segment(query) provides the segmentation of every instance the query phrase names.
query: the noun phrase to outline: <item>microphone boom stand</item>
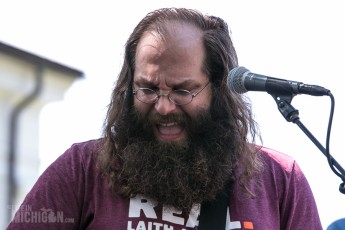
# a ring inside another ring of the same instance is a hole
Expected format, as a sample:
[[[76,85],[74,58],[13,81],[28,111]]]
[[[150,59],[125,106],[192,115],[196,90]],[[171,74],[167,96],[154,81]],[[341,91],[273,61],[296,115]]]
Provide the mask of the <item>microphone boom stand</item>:
[[[292,99],[294,95],[293,94],[287,95],[275,95],[271,94],[277,104],[278,108],[278,109],[284,117],[288,122],[292,122],[298,125],[298,126],[309,138],[319,149],[327,158],[330,166],[334,173],[339,176],[342,180],[342,182],[339,187],[339,191],[344,194],[345,194],[345,171],[335,159],[330,155],[328,147],[327,149],[322,146],[322,145],[314,136],[303,124],[300,120],[298,110],[295,109],[291,104]],[[333,165],[338,171],[338,172],[332,167]]]

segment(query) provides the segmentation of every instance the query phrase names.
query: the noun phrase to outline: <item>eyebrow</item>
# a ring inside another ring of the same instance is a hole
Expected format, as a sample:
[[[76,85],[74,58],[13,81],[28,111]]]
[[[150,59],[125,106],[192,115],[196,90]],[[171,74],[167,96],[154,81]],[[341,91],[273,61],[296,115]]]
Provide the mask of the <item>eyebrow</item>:
[[[173,86],[176,88],[187,88],[197,85],[197,82],[194,81],[190,79],[187,79],[187,80],[177,83]]]
[[[198,85],[198,83],[191,79],[186,79],[186,80],[179,82],[173,82],[168,85],[169,87],[176,88],[186,88],[191,87],[197,85]],[[156,81],[152,81],[145,78],[141,78],[134,81],[134,84],[143,85],[156,85],[158,84],[154,82]]]
[[[140,79],[134,80],[134,82],[132,83],[139,85],[156,85],[158,84],[154,82],[156,81],[152,81],[147,79],[143,77],[138,78]]]

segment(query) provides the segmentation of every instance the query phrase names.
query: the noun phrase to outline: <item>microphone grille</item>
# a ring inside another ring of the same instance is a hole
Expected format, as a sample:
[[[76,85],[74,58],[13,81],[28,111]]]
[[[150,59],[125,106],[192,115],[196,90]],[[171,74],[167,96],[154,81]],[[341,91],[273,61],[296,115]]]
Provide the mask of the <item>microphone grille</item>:
[[[248,92],[244,85],[244,73],[250,71],[244,67],[236,67],[231,70],[228,78],[227,83],[230,89],[235,92],[240,94]]]

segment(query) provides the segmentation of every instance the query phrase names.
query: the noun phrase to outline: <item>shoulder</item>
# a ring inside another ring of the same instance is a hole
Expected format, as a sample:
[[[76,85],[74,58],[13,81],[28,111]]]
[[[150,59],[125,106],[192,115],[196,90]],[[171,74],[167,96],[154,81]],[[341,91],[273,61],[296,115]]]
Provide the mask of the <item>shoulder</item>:
[[[100,139],[96,139],[94,140],[89,140],[84,142],[74,143],[49,166],[47,168],[41,175],[41,181],[47,178],[50,180],[54,178],[60,181],[70,181],[81,180],[86,177],[93,173],[97,173],[97,157],[99,153],[100,147]]]
[[[265,226],[265,229],[322,229],[315,201],[311,190],[305,177],[294,158],[290,156],[270,148],[262,147],[258,153],[258,157],[261,161],[263,166],[261,171],[249,182],[247,188],[256,196],[252,199],[248,199],[248,196],[239,185],[239,183],[235,183],[233,195],[231,202],[234,204],[231,210],[233,217],[239,219],[245,216],[246,220],[251,220],[257,226]],[[236,207],[240,207],[237,211]]]
[[[288,194],[288,190],[292,195],[294,190],[304,190],[307,194],[307,191],[310,192],[309,184],[305,175],[300,167],[294,158],[288,155],[273,149],[263,147],[258,153],[263,165],[261,176],[260,175],[263,184],[270,185],[270,187],[275,187],[275,191],[279,192],[280,196]]]
[[[297,171],[301,171],[295,159],[292,157],[288,155],[273,149],[265,147],[262,147],[260,151],[258,152],[259,156],[263,163],[263,168],[268,168],[274,170],[290,173],[297,170]]]
[[[57,160],[57,162],[69,162],[69,161],[82,163],[83,165],[86,164],[93,164],[97,157],[100,151],[101,143],[100,145],[101,139],[92,139],[94,140],[90,140],[82,142],[75,143],[70,146]]]
[[[312,192],[307,179],[305,175],[294,158],[290,156],[275,150],[268,148],[262,148],[259,154],[263,164],[263,169],[260,177],[261,177],[262,184],[266,191],[270,191],[274,193],[280,200],[281,198],[282,203],[286,202],[286,205],[291,204],[292,201],[300,202],[301,204],[304,202],[309,202],[314,203]],[[302,202],[299,200],[305,200]]]
[[[101,139],[92,139],[94,140],[90,140],[82,142],[75,143],[71,145],[71,147],[66,150],[65,154],[67,155],[72,154],[76,154],[81,156],[82,157],[87,157],[85,158],[92,157],[98,154],[101,144],[100,146]]]

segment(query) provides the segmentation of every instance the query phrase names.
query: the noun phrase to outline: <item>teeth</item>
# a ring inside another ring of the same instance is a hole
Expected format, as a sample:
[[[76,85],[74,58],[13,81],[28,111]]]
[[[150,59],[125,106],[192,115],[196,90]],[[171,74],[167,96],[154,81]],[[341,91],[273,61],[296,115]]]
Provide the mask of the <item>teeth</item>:
[[[178,124],[175,122],[173,123],[166,123],[160,124],[161,126],[168,127],[173,126]]]
[[[176,122],[173,122],[169,123],[159,123],[161,124],[157,125],[157,129],[159,133],[159,135],[168,136],[180,135],[181,134],[183,130],[183,126],[180,125]]]

